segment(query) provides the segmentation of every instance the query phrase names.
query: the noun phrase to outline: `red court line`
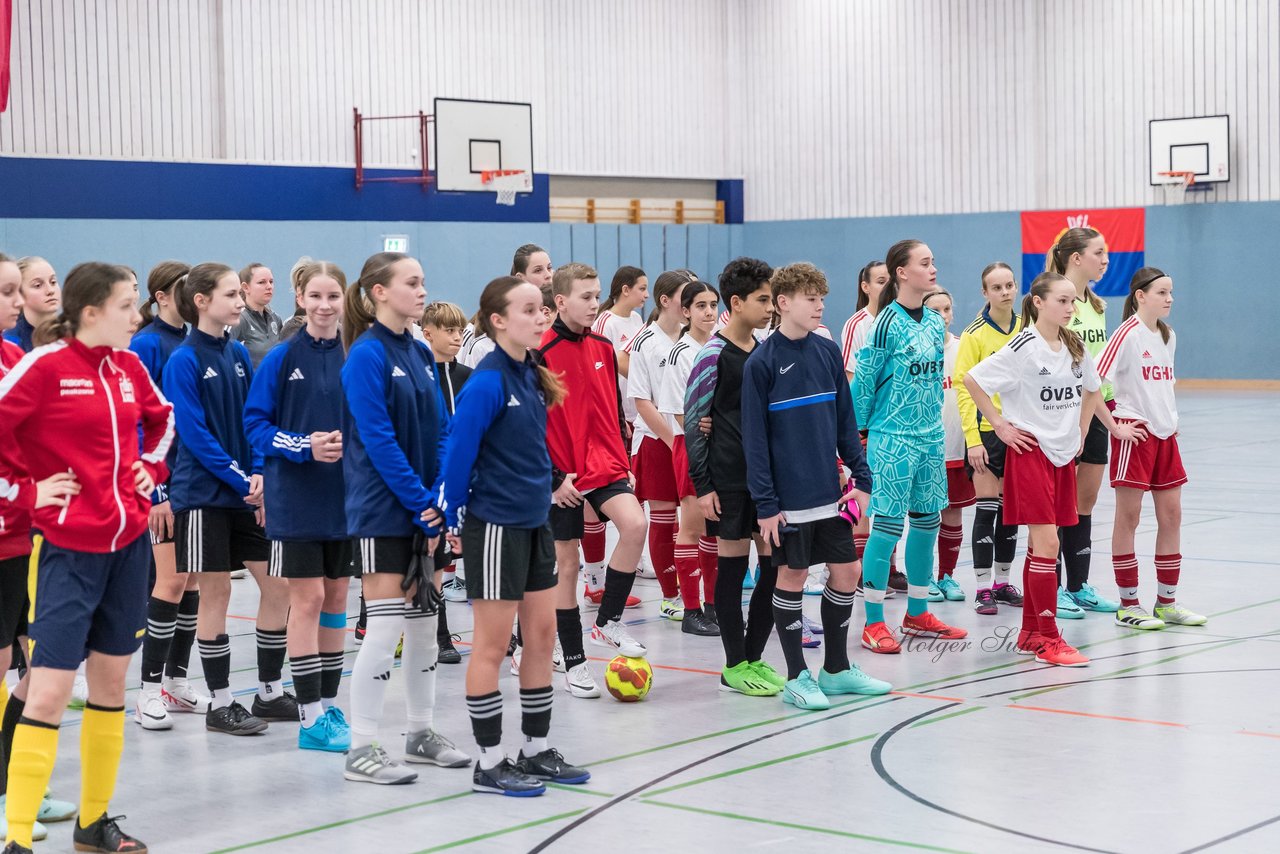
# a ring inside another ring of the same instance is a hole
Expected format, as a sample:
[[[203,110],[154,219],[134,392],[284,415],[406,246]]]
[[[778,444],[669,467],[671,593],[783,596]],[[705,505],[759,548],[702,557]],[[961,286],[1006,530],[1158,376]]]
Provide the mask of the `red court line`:
[[[950,697],[940,695],[915,693],[903,691],[890,691],[889,693],[893,695],[948,702],[969,703],[973,701],[964,698]]]
[[[1006,708],[1035,711],[1094,719],[1147,724],[1176,728],[1188,728],[1188,724],[1121,716],[1116,716],[1045,707],[1036,707],[1017,704],[1009,704]]]

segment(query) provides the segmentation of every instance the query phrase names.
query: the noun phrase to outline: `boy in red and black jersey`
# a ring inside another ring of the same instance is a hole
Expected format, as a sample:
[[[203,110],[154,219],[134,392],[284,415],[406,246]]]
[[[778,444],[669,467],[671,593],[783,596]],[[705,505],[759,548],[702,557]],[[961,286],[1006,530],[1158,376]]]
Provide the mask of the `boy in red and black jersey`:
[[[583,501],[589,502],[601,520],[613,521],[620,537],[606,570],[605,588],[591,637],[593,643],[612,648],[629,657],[642,657],[648,650],[628,633],[620,620],[633,583],[646,531],[645,515],[633,493],[625,440],[627,431],[617,380],[617,361],[612,343],[590,331],[598,311],[600,284],[596,271],[587,265],[572,263],[557,269],[552,285],[558,317],[544,335],[539,353],[544,365],[559,375],[568,393],[564,404],[548,411],[548,447],[553,467],[551,525],[555,541],[559,577],[557,611],[558,632],[565,657],[568,691],[575,696],[599,696],[599,691],[585,665],[577,591],[579,541],[583,533]]]

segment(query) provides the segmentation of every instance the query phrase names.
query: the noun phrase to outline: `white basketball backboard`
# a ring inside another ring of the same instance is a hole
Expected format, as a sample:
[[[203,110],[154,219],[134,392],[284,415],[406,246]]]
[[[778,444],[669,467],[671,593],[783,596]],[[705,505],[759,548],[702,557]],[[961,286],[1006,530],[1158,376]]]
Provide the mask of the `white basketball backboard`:
[[[1171,171],[1190,171],[1195,173],[1195,183],[1200,184],[1226,182],[1230,180],[1229,117],[1225,115],[1152,120],[1149,124],[1150,166],[1150,185],[1169,184],[1172,179],[1159,173]]]
[[[501,170],[521,170],[526,183],[520,192],[531,192],[533,173],[531,105],[526,103],[500,102],[444,98],[436,98],[434,102],[435,152],[435,177],[437,190],[460,192],[494,192],[493,188],[482,183],[481,172]]]

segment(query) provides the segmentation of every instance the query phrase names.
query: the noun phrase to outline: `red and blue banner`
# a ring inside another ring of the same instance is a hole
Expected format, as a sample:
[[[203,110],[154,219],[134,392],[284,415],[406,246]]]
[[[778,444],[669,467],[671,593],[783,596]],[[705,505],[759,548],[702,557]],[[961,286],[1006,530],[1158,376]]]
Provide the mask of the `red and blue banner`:
[[[1093,228],[1102,234],[1108,249],[1108,268],[1102,280],[1092,285],[1099,296],[1123,296],[1128,294],[1128,286],[1133,274],[1144,265],[1145,213],[1144,208],[1117,208],[1113,209],[1084,209],[1022,212],[1021,220],[1023,264],[1022,291],[1027,292],[1033,279],[1045,270],[1047,253],[1067,229],[1075,227]]]

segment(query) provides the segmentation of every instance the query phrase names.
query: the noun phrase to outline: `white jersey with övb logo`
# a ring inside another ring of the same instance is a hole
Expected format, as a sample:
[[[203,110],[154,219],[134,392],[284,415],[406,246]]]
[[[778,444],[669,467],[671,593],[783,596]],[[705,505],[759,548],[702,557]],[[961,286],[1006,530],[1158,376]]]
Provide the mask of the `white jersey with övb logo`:
[[[1102,381],[1087,350],[1081,364],[1073,365],[1070,352],[1064,343],[1055,352],[1035,327],[1031,325],[994,354],[971,369],[968,375],[989,395],[1000,394],[1004,418],[1015,426],[1032,434],[1036,439],[1042,452],[1055,466],[1063,466],[1072,461],[1079,451],[1081,442],[1080,413],[1084,393],[1100,390]]]

